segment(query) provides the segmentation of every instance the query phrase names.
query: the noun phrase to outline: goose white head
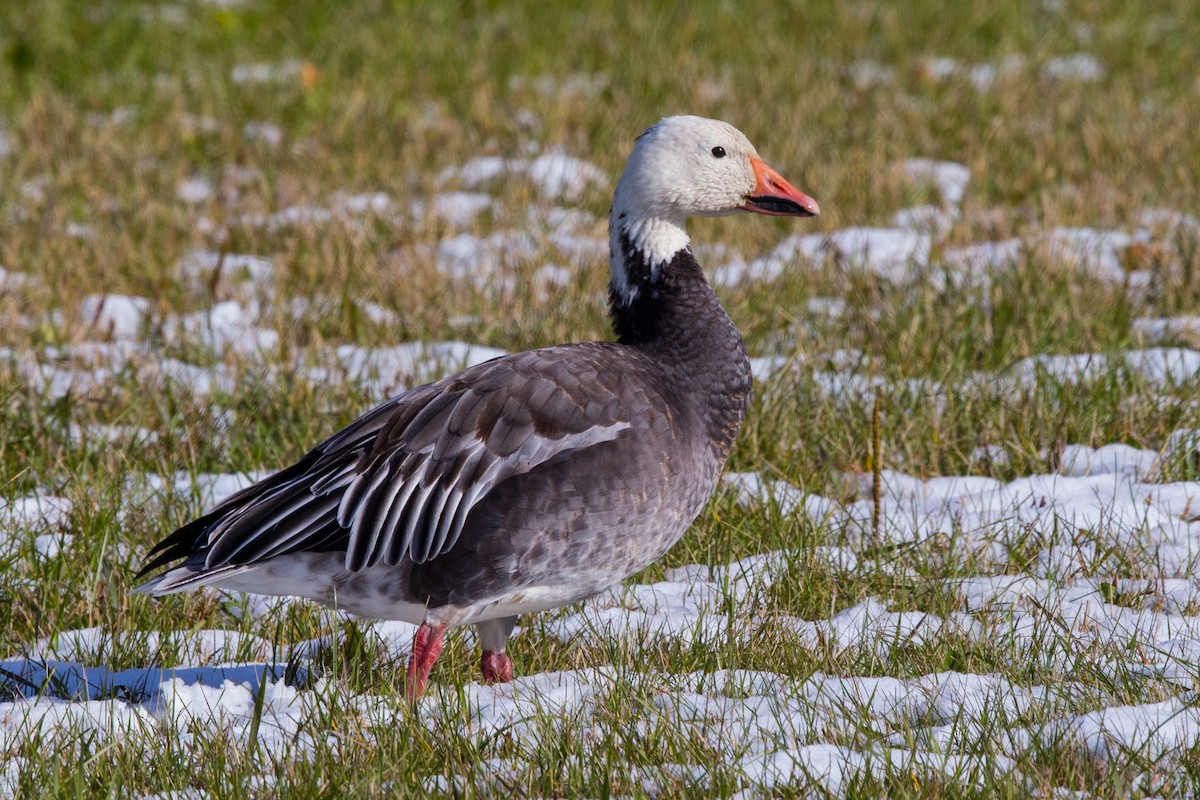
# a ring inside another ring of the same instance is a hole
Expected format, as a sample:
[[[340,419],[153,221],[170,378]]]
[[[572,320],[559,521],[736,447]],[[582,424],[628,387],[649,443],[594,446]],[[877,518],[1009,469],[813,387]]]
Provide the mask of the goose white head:
[[[638,289],[628,281],[624,240],[650,265],[652,275],[690,243],[684,226],[688,216],[722,216],[744,211],[776,216],[816,216],[820,210],[815,200],[796,189],[762,161],[752,144],[740,131],[725,122],[693,116],[675,116],[662,119],[638,138],[616,188],[610,220],[611,265],[613,288],[626,303],[635,297]]]

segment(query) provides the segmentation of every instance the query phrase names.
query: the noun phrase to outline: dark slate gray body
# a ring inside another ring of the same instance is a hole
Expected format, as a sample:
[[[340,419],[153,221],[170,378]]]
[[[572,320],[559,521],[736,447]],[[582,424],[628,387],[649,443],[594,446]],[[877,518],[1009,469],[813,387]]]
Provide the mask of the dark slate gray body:
[[[162,541],[143,573],[181,560],[183,564],[143,587],[156,594],[203,584],[329,599],[343,596],[352,610],[355,576],[385,576],[386,595],[429,611],[458,609],[446,620],[466,623],[554,606],[591,596],[654,562],[682,536],[712,494],[749,403],[752,379],[745,344],[686,248],[655,270],[622,238],[629,278],[639,289],[628,305],[612,301],[612,318],[620,341],[569,344],[505,356],[391,399],[332,436],[291,467],[243,491]],[[336,589],[296,585],[289,590],[266,578],[294,573],[283,564],[316,562],[317,554],[336,556]]]

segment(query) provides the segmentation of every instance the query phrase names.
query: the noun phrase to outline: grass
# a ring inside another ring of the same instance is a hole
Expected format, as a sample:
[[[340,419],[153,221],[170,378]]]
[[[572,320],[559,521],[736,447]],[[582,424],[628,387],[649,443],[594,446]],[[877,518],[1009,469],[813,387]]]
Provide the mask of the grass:
[[[151,298],[153,319],[203,310],[247,291],[235,274],[189,284],[174,268],[194,248],[269,256],[276,268],[263,323],[283,333],[279,355],[264,362],[146,335],[164,355],[230,370],[233,386],[205,398],[154,377],[149,358],[119,367],[109,382],[54,398],[6,359],[0,367],[0,498],[50,491],[71,501],[64,551],[46,559],[27,540],[0,556],[0,652],[15,656],[58,631],[99,626],[112,637],[102,663],[112,669],[194,663],[179,643],[152,646],[145,632],[221,628],[259,637],[271,649],[339,631],[341,625],[306,605],[258,619],[211,595],[134,598],[132,565],[153,541],[199,511],[198,497],[173,490],[154,502],[130,503],[135,476],[278,469],[379,397],[352,381],[311,381],[292,362],[332,345],[458,339],[512,350],[608,335],[602,263],[573,264],[569,282],[547,293],[534,274],[544,262],[573,263],[535,228],[536,255],[504,287],[451,280],[435,269],[433,249],[456,230],[434,218],[262,227],[251,218],[302,205],[327,207],[339,193],[384,191],[401,204],[458,188],[441,174],[477,155],[519,156],[549,147],[587,158],[615,179],[634,135],[662,115],[687,112],[731,120],[795,184],[819,199],[824,215],[804,224],[753,219],[695,221],[693,238],[759,256],[786,234],[885,224],[895,210],[934,198],[902,178],[897,161],[916,156],[952,159],[972,168],[962,215],[939,249],[1061,226],[1131,227],[1140,208],[1200,208],[1200,104],[1196,103],[1200,15],[1194,3],[997,2],[988,4],[730,3],[557,6],[540,3],[81,3],[9,2],[0,13],[0,128],[12,151],[0,159],[0,266],[33,278],[0,290],[0,346],[22,354],[103,338],[79,308],[86,295],[113,291]],[[775,633],[694,646],[565,646],[544,631],[542,617],[529,619],[513,650],[520,675],[614,663],[617,683],[602,696],[592,740],[549,715],[529,720],[529,735],[465,736],[419,725],[398,694],[403,669],[352,628],[300,680],[309,720],[291,758],[275,759],[269,749],[229,746],[246,732],[201,726],[178,737],[150,728],[119,741],[87,731],[0,741],[0,759],[20,759],[17,796],[134,796],[189,787],[218,797],[416,795],[427,776],[442,776],[441,793],[474,794],[480,781],[526,796],[642,795],[648,770],[668,794],[732,795],[741,779],[726,765],[698,780],[658,765],[719,763],[705,731],[648,715],[661,674],[756,668],[804,681],[819,674],[914,677],[944,670],[999,674],[1019,686],[1072,684],[1078,693],[1007,723],[1024,727],[1102,707],[1193,696],[1159,680],[1104,671],[1119,642],[1083,654],[1051,625],[1024,646],[945,633],[884,652],[801,647]],[[846,349],[857,352],[851,372],[880,380],[884,466],[921,476],[987,474],[1004,480],[1050,470],[1049,454],[1064,443],[1162,448],[1172,430],[1197,426],[1196,381],[1160,387],[1117,367],[1077,386],[1047,380],[1023,393],[996,391],[996,381],[1028,356],[1088,352],[1110,355],[1144,345],[1131,320],[1193,312],[1200,302],[1200,241],[1183,231],[1127,253],[1127,267],[1155,270],[1151,291],[1139,298],[1033,249],[1016,265],[965,287],[929,280],[898,286],[835,263],[797,264],[778,280],[720,292],[755,353],[794,356],[820,368]],[[823,620],[866,599],[943,616],[961,609],[948,580],[1031,568],[1041,545],[1032,534],[1012,540],[1007,563],[946,540],[861,551],[854,571],[830,566],[814,548],[847,543],[845,532],[769,505],[741,508],[724,492],[646,580],[675,565],[718,563],[785,547],[798,554],[755,613]],[[846,474],[871,472],[872,397],[829,396],[803,368],[762,385],[730,464],[818,495],[853,500]],[[1138,752],[1099,762],[1063,743],[1041,740],[1016,759],[1027,784],[1002,774],[965,784],[888,766],[851,782],[848,796],[1014,796],[1061,785],[1109,796],[1196,791],[1197,752],[1178,753],[1185,769],[1136,785],[1130,777],[1159,768]],[[540,200],[525,181],[492,185],[497,204],[471,231],[530,230],[526,209]],[[1012,55],[1024,60],[982,91],[961,74],[938,79],[930,58],[996,65]],[[1109,580],[1154,572],[1138,550],[1097,552],[1083,574]],[[867,717],[808,738],[860,749],[885,747],[878,725]],[[1046,78],[1048,58],[1093,52],[1106,69],[1095,82]],[[453,637],[434,679],[459,688],[475,678],[475,656]],[[70,435],[71,424],[133,426],[156,434],[112,443]],[[600,220],[586,234],[601,235],[610,194],[594,186],[572,204]],[[216,194],[193,205],[179,200],[177,186],[190,177],[210,181]],[[285,65],[261,84],[233,81],[236,66]],[[354,302],[369,299],[397,312],[396,323],[377,324]],[[1200,480],[1200,464],[1180,458],[1163,479]],[[970,751],[1002,755],[1000,721]],[[277,125],[279,147],[245,134],[247,124]],[[466,694],[447,692],[447,718],[466,720]],[[295,322],[283,303],[306,297],[316,309]],[[845,303],[835,317],[807,305],[824,297]],[[978,447],[1002,447],[1006,462],[980,463]],[[767,796],[802,796],[803,783],[782,783]],[[378,709],[356,707],[359,692],[383,697]],[[889,67],[891,79],[874,83],[871,64]],[[266,658],[250,643],[230,658]],[[1164,344],[1197,347],[1194,334]]]

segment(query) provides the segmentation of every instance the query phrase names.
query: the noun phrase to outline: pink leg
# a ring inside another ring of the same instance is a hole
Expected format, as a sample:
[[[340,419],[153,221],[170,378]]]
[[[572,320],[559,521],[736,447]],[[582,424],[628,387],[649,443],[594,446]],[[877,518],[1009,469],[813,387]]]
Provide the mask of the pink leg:
[[[430,673],[443,648],[443,636],[446,629],[446,624],[435,626],[424,623],[418,628],[413,640],[412,651],[407,670],[407,684],[406,689],[410,700],[418,700],[423,694],[427,686]]]
[[[482,675],[484,683],[507,683],[513,680],[513,662],[506,652],[483,650],[481,662]]]

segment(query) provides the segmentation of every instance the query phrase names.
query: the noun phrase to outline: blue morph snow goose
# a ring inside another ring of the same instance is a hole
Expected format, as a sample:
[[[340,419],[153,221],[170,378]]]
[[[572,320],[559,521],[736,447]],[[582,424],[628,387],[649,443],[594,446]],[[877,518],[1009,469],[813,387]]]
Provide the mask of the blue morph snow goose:
[[[409,662],[407,690],[414,699],[423,693],[448,626],[475,624],[482,649],[482,671],[485,681],[511,681],[512,663],[504,648],[519,614],[558,607],[591,597],[655,562],[684,534],[714,491],[751,397],[751,371],[743,339],[711,289],[689,246],[686,218],[748,212],[802,218],[820,213],[817,204],[765,164],[745,136],[728,123],[691,116],[665,117],[638,137],[618,184],[610,214],[610,313],[617,341],[566,344],[503,356],[387,400],[318,445],[297,463],[231,496],[209,512],[160,541],[140,575],[175,564],[137,589],[155,596],[207,585],[258,593],[301,596],[368,617],[406,620],[418,625]]]

